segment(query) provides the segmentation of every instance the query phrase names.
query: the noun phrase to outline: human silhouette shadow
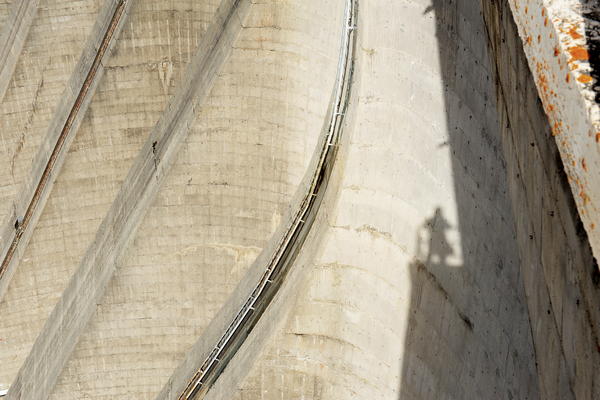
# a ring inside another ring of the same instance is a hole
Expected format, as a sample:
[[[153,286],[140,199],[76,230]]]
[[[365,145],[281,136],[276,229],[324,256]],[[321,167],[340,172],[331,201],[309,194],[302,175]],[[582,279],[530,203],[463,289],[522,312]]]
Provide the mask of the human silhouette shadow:
[[[426,219],[416,234],[415,260],[409,266],[412,286],[408,326],[406,334],[404,358],[401,381],[400,399],[413,398],[434,399],[439,391],[436,389],[435,376],[431,381],[429,387],[423,385],[423,362],[433,357],[440,357],[437,369],[429,371],[432,375],[442,376],[441,369],[451,367],[444,364],[444,341],[450,339],[455,341],[453,346],[458,350],[465,346],[459,342],[466,340],[466,333],[473,330],[473,324],[469,318],[455,306],[452,298],[444,286],[446,282],[461,279],[461,266],[450,265],[448,259],[456,252],[449,243],[447,235],[452,226],[444,216],[442,209],[438,207],[431,218]],[[453,385],[452,381],[445,384]]]
[[[454,201],[432,210],[416,233],[415,257],[410,264],[411,288],[409,310],[400,369],[399,399],[533,399],[539,397],[534,354],[523,286],[511,203],[507,191],[506,164],[502,156],[502,142],[496,104],[496,89],[487,49],[486,31],[479,1],[455,0],[414,0],[422,6],[422,19],[433,19],[446,114],[446,129],[440,139],[448,149],[451,161]],[[451,223],[447,217],[451,211],[453,216]]]

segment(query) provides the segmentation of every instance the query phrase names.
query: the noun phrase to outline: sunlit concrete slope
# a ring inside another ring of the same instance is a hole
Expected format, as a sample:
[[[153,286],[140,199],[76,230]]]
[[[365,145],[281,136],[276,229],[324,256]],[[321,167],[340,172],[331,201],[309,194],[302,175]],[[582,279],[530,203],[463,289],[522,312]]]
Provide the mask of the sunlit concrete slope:
[[[27,355],[37,335],[91,242],[102,219],[109,207],[141,145],[163,111],[171,94],[181,79],[181,70],[185,68],[199,36],[211,19],[213,7],[208,3],[200,5],[189,1],[173,3],[138,1],[133,4],[130,15],[106,67],[105,73],[68,155],[40,221],[0,309],[2,317],[0,351],[4,366],[0,369],[0,382],[11,381]]]
[[[269,1],[251,5],[250,14],[229,60],[205,104],[197,110],[190,134],[179,152],[178,158],[145,219],[96,312],[57,385],[52,399],[79,399],[86,396],[97,399],[153,398],[222,304],[276,228],[305,170],[326,112],[335,74],[342,2],[336,0],[324,6],[319,0],[301,3]]]
[[[339,193],[329,198],[326,217],[318,229],[326,231],[306,243],[295,268],[308,268],[306,279],[289,285],[302,285],[295,302],[288,300],[288,317],[239,388],[237,399],[345,399],[358,398],[381,399],[493,399],[539,399],[534,351],[520,271],[520,264],[495,101],[495,90],[481,11],[470,2],[392,1],[360,2],[358,68],[351,125],[345,130],[344,161],[339,167]],[[243,373],[233,359],[231,369]]]

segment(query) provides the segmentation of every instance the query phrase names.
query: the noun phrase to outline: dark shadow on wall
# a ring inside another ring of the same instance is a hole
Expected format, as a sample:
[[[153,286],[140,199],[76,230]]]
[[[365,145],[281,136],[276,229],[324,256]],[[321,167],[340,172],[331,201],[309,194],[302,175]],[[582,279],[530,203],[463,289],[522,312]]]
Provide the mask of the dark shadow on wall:
[[[410,267],[412,280],[408,325],[401,368],[400,399],[533,399],[539,397],[535,375],[535,361],[523,285],[521,281],[517,246],[510,201],[507,193],[506,166],[501,154],[501,141],[495,101],[495,88],[488,67],[486,34],[478,0],[423,0],[423,18],[434,18],[444,96],[449,151],[451,155],[458,226],[451,226],[440,207],[433,211],[417,234],[417,257]],[[462,265],[450,265],[448,261],[455,251],[448,241],[449,230],[459,231],[460,245],[456,245],[462,256]]]
[[[416,260],[410,264],[411,288],[412,294],[405,345],[404,366],[401,379],[402,383],[400,395],[401,399],[416,398],[429,399],[438,398],[441,390],[437,387],[436,378],[444,375],[444,369],[449,371],[457,367],[446,364],[451,361],[444,352],[451,347],[459,351],[464,350],[467,333],[473,330],[473,322],[456,308],[450,295],[446,290],[443,283],[438,279],[439,275],[445,276],[447,282],[449,273],[454,276],[449,279],[461,279],[461,267],[448,265],[448,257],[455,253],[448,243],[447,232],[452,227],[444,216],[441,208],[437,208],[431,218],[427,219],[417,233],[416,240]],[[421,365],[434,358],[439,359],[437,365]],[[445,340],[452,337],[457,340],[450,345]],[[457,386],[448,391],[458,393],[461,389]],[[442,332],[453,330],[447,337]],[[423,367],[430,370],[424,375]],[[458,378],[453,383],[458,384]]]

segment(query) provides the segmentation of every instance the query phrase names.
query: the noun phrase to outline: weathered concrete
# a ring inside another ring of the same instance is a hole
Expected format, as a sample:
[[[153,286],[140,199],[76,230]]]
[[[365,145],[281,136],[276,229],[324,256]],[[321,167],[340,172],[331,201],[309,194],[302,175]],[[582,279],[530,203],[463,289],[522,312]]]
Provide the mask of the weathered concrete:
[[[484,3],[485,16],[494,56],[504,152],[506,156],[513,208],[515,214],[523,280],[527,297],[539,375],[541,399],[595,399],[600,397],[600,376],[597,369],[600,364],[599,332],[600,320],[600,289],[598,285],[600,276],[568,184],[556,143],[552,139],[552,130],[535,90],[535,84],[527,63],[507,2]],[[521,102],[510,101],[521,93]]]
[[[134,2],[126,25],[105,65],[105,72],[69,152],[29,245],[0,308],[2,319],[0,326],[0,356],[4,362],[0,373],[0,381],[8,383],[12,381],[47,319],[93,240],[99,226],[111,205],[137,154],[182,81],[183,72],[197,47],[199,36],[208,27],[217,5],[197,4],[187,0],[177,3],[177,8],[160,0],[152,1]],[[171,66],[173,72],[169,82],[160,79],[163,65]]]
[[[10,12],[3,24],[0,33],[0,102],[2,101],[13,75],[19,57],[33,20],[37,12],[39,0],[22,0],[12,2]]]
[[[507,1],[433,0],[361,1],[355,94],[328,187],[307,239],[292,250],[298,254],[278,293],[236,352],[205,397],[244,399],[478,399],[597,398],[597,386],[598,272],[541,105]],[[303,180],[325,115],[337,59],[343,2],[272,0],[248,3],[249,16],[202,106],[176,120],[191,128],[168,173],[148,180],[147,189],[158,193],[138,206],[149,211],[131,216],[132,227],[102,220],[115,200],[138,198],[125,176],[136,154],[149,158],[154,140],[146,137],[173,95],[191,86],[182,76],[198,37],[212,19],[217,0],[146,0],[136,2],[84,119],[4,301],[0,303],[0,384],[10,384],[44,322],[56,324],[58,312],[47,318],[62,292],[74,308],[88,306],[87,314],[78,314],[73,336],[41,332],[40,342],[56,338],[61,359],[44,361],[40,366],[65,363],[54,390],[41,389],[54,400],[154,398],[164,386],[163,396],[177,398],[247,298],[289,222],[286,212],[306,190]],[[0,111],[2,126],[17,125],[1,137],[6,157],[0,157],[1,197],[13,200],[13,186],[27,175],[22,167],[33,158],[13,144],[22,130],[35,139],[52,104],[37,107],[31,114],[36,123],[21,123],[35,97],[18,89],[28,62],[20,61]],[[94,236],[114,230],[119,237],[105,238],[124,254],[115,263],[109,251],[109,267],[90,271],[89,295],[67,284],[88,249],[100,249]],[[43,41],[35,19],[20,60],[32,60],[27,48]],[[52,18],[53,37],[61,37],[70,19]],[[62,0],[40,0],[40,16],[49,13]],[[76,16],[95,1],[83,0],[67,14]],[[52,80],[47,79],[37,83],[42,94]],[[114,267],[117,272],[100,295]]]
[[[277,297],[279,301],[275,309],[281,309],[282,301],[288,297],[280,292],[282,286],[289,288],[299,278],[288,277],[289,271],[313,226],[327,189],[331,172],[334,167],[340,137],[342,133],[350,95],[354,68],[356,1],[346,1],[346,14],[343,20],[342,36],[337,77],[319,142],[315,149],[312,161],[283,222],[268,244],[250,268],[226,304],[213,319],[212,323],[187,355],[186,360],[176,369],[157,399],[178,399],[199,398],[209,391],[209,396],[230,397],[254,359],[249,353],[256,355],[262,346],[256,345],[256,338],[265,338],[269,336],[264,327],[276,326],[279,319],[270,304],[273,297]],[[244,362],[238,361],[240,345],[244,347]],[[262,326],[259,333],[250,330],[260,321]],[[212,390],[212,384],[219,379],[218,389]],[[228,369],[229,361],[235,356],[234,365]],[[220,376],[225,367],[228,373]],[[294,271],[289,275],[297,276],[298,272]],[[247,341],[248,333],[254,338]]]
[[[189,67],[180,91],[170,104],[140,152],[112,206],[98,230],[96,237],[53,311],[9,390],[7,399],[44,399],[48,397],[61,371],[77,342],[81,333],[89,320],[112,275],[117,261],[140,222],[141,218],[168,170],[182,138],[187,134],[191,117],[198,102],[207,96],[217,73],[230,52],[232,43],[240,30],[248,5],[245,1],[224,0],[216,13],[211,26],[205,34]]]
[[[18,193],[30,177],[33,162],[43,142],[72,76],[82,54],[104,0],[80,0],[75,9],[71,0],[41,0],[38,11],[25,42],[10,84],[0,105],[0,130],[1,134],[0,161],[0,220],[4,223],[13,212]]]
[[[559,149],[570,185],[596,259],[600,259],[600,186],[597,181],[600,174],[600,104],[596,103],[595,83],[598,72],[591,69],[589,44],[591,31],[586,30],[586,18],[581,7],[587,1],[575,0],[537,0],[525,3],[519,0],[511,0],[510,3],[536,85]],[[600,11],[600,5],[591,3],[587,6]]]
[[[110,56],[110,51],[124,24],[132,1],[111,0],[107,2],[99,14],[97,21],[59,104],[47,133],[34,160],[30,174],[14,203],[13,211],[1,227],[0,242],[0,303],[3,298],[10,281],[30,239],[64,161],[67,152],[81,123],[104,71],[103,60]]]
[[[78,399],[87,395],[107,399],[155,396],[226,300],[256,256],[269,240],[286,210],[311,157],[326,111],[334,78],[339,49],[340,1],[325,6],[317,0],[300,3],[271,1],[252,4],[246,24],[234,45],[233,51],[207,100],[195,113],[195,120],[171,170],[117,270],[97,310],[65,368],[52,397]],[[306,72],[317,69],[323,73],[317,77]],[[319,31],[311,23],[323,27]],[[132,331],[137,339],[131,342]]]

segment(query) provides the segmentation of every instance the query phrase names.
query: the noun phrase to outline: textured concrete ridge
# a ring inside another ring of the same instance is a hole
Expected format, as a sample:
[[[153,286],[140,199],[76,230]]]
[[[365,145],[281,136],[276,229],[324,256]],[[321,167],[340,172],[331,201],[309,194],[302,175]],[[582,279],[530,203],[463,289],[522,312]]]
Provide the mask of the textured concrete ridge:
[[[174,98],[148,139],[131,169],[120,191],[99,228],[95,239],[50,316],[9,390],[8,399],[15,399],[25,397],[33,399],[44,399],[48,397],[63,367],[71,353],[114,271],[114,265],[139,224],[140,220],[170,165],[181,139],[187,134],[190,118],[197,103],[205,97],[217,73],[230,51],[232,43],[241,28],[244,6],[238,8],[238,1],[224,0],[216,13],[212,23],[201,41],[178,94]]]
[[[55,179],[59,172],[66,155],[104,71],[102,60],[107,56],[120,32],[132,3],[116,0],[107,2],[99,14],[97,22],[92,30],[88,41],[52,120],[48,131],[33,162],[33,169],[23,188],[16,198],[13,211],[3,225],[0,243],[0,299],[2,299],[26,246],[30,238],[48,197]]]
[[[39,0],[24,0],[22,1],[13,1],[9,15],[3,20],[2,29],[0,32],[0,101],[3,99],[15,69],[20,54],[32,22],[37,12]]]

